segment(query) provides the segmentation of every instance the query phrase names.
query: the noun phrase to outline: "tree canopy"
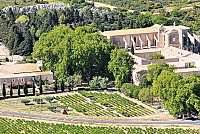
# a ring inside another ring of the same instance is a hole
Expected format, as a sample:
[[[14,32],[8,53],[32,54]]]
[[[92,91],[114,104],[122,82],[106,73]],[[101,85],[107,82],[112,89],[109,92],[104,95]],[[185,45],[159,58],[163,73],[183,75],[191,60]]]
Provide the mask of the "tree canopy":
[[[148,71],[147,76],[148,82],[149,80],[152,84],[153,82],[153,81],[157,79],[157,78],[163,70],[167,70],[172,72],[174,69],[174,67],[164,62],[159,62],[148,66]]]
[[[125,51],[127,50],[115,49],[114,49],[111,54],[111,60],[109,61],[108,68],[111,73],[112,73],[115,78],[115,84],[117,88],[119,88],[124,84],[122,83],[126,83],[130,81],[131,77],[131,73],[133,64],[133,60],[131,56]]]
[[[200,85],[200,78],[197,76],[189,76],[184,78],[180,76],[180,75],[173,72],[173,68],[172,68],[168,65],[165,63],[160,63],[158,64],[154,64],[149,66],[150,71],[148,69],[149,75],[153,80],[152,86],[150,90],[150,93],[154,96],[155,96],[159,97],[162,101],[164,107],[168,110],[170,114],[174,115],[179,114],[187,114],[189,115],[194,114],[192,115],[200,114],[200,91],[199,93]],[[140,95],[139,93],[139,97],[143,100],[144,100],[145,96],[142,95],[142,90]],[[147,92],[146,89],[143,91]]]
[[[54,71],[56,76],[60,79],[65,79],[68,75],[79,74],[84,78],[89,80],[92,76],[97,75],[109,76],[110,74],[107,69],[108,63],[110,60],[110,52],[117,47],[113,44],[103,36],[98,33],[97,29],[87,26],[79,27],[74,30],[64,25],[60,25],[62,26],[56,27],[48,33],[44,33],[34,45],[34,50],[33,55],[35,58],[39,58],[43,60],[43,70],[50,70]]]

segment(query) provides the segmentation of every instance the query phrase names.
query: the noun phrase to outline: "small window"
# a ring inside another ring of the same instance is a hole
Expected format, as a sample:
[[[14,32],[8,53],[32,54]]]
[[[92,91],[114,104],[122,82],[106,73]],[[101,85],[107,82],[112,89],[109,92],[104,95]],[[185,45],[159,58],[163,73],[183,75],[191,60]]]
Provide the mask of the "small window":
[[[173,42],[176,42],[176,38],[174,36],[172,39]]]

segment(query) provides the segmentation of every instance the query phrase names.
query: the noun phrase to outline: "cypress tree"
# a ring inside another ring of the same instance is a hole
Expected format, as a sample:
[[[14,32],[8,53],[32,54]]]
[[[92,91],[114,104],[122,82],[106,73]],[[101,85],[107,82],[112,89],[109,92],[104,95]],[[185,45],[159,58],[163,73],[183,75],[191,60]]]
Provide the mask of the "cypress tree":
[[[35,79],[33,79],[32,83],[33,91],[33,95],[35,95]]]
[[[61,91],[64,92],[64,82],[62,78],[61,85]]]
[[[40,75],[39,84],[39,89],[41,95],[43,93],[42,84],[42,80]]]
[[[5,83],[3,83],[3,88],[2,92],[4,99],[6,96],[6,92]]]
[[[23,87],[25,96],[27,96],[28,92],[27,87],[27,82],[25,80],[25,83]]]
[[[10,95],[12,98],[13,94],[12,83],[11,81],[10,90]]]
[[[20,98],[20,85],[18,81],[18,95]]]
[[[131,52],[134,56],[135,52],[134,54],[134,48],[132,44],[131,47]]]
[[[56,80],[55,78],[54,89],[56,93],[58,89],[57,84],[57,79]]]

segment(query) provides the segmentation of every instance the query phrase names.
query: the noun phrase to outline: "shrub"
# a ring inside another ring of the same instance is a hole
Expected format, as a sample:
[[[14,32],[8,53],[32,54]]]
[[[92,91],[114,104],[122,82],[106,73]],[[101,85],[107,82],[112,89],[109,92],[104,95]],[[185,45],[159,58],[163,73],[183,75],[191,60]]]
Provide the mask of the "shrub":
[[[51,111],[53,111],[57,108],[54,106],[48,106],[47,109]]]
[[[24,103],[26,105],[31,101],[27,99],[23,99],[22,98],[21,103]]]
[[[50,102],[54,99],[56,98],[53,96],[49,96],[44,99],[49,102]]]
[[[152,57],[153,60],[160,59],[164,59],[164,56],[160,54],[153,54]]]
[[[41,98],[34,98],[33,101],[39,104],[40,103],[43,101]]]
[[[138,95],[140,90],[140,87],[130,83],[124,83],[121,88],[120,90],[123,94],[132,98],[134,98],[138,99]]]
[[[94,76],[90,82],[89,83],[90,88],[93,89],[106,89],[108,87],[109,83],[109,82],[108,78],[104,77],[106,78],[99,76]]]
[[[144,89],[141,89],[138,96],[139,96],[139,100],[148,102],[152,101],[152,95],[150,91],[150,89],[146,88],[142,88]]]

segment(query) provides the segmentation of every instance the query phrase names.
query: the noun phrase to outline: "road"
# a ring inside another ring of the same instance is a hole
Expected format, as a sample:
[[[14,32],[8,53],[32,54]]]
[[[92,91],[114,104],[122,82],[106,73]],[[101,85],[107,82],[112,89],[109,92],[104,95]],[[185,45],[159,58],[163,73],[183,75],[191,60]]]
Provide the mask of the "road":
[[[189,120],[187,120],[181,121],[183,120],[175,121],[139,121],[121,120],[105,120],[87,119],[78,118],[68,117],[64,117],[50,116],[46,115],[30,114],[25,113],[17,112],[6,111],[0,110],[0,115],[14,116],[18,116],[26,118],[34,118],[47,120],[62,121],[78,123],[93,123],[110,124],[115,124],[126,125],[143,124],[151,125],[152,124],[170,125],[179,125],[177,124],[184,125],[200,125],[200,120],[193,121]]]

